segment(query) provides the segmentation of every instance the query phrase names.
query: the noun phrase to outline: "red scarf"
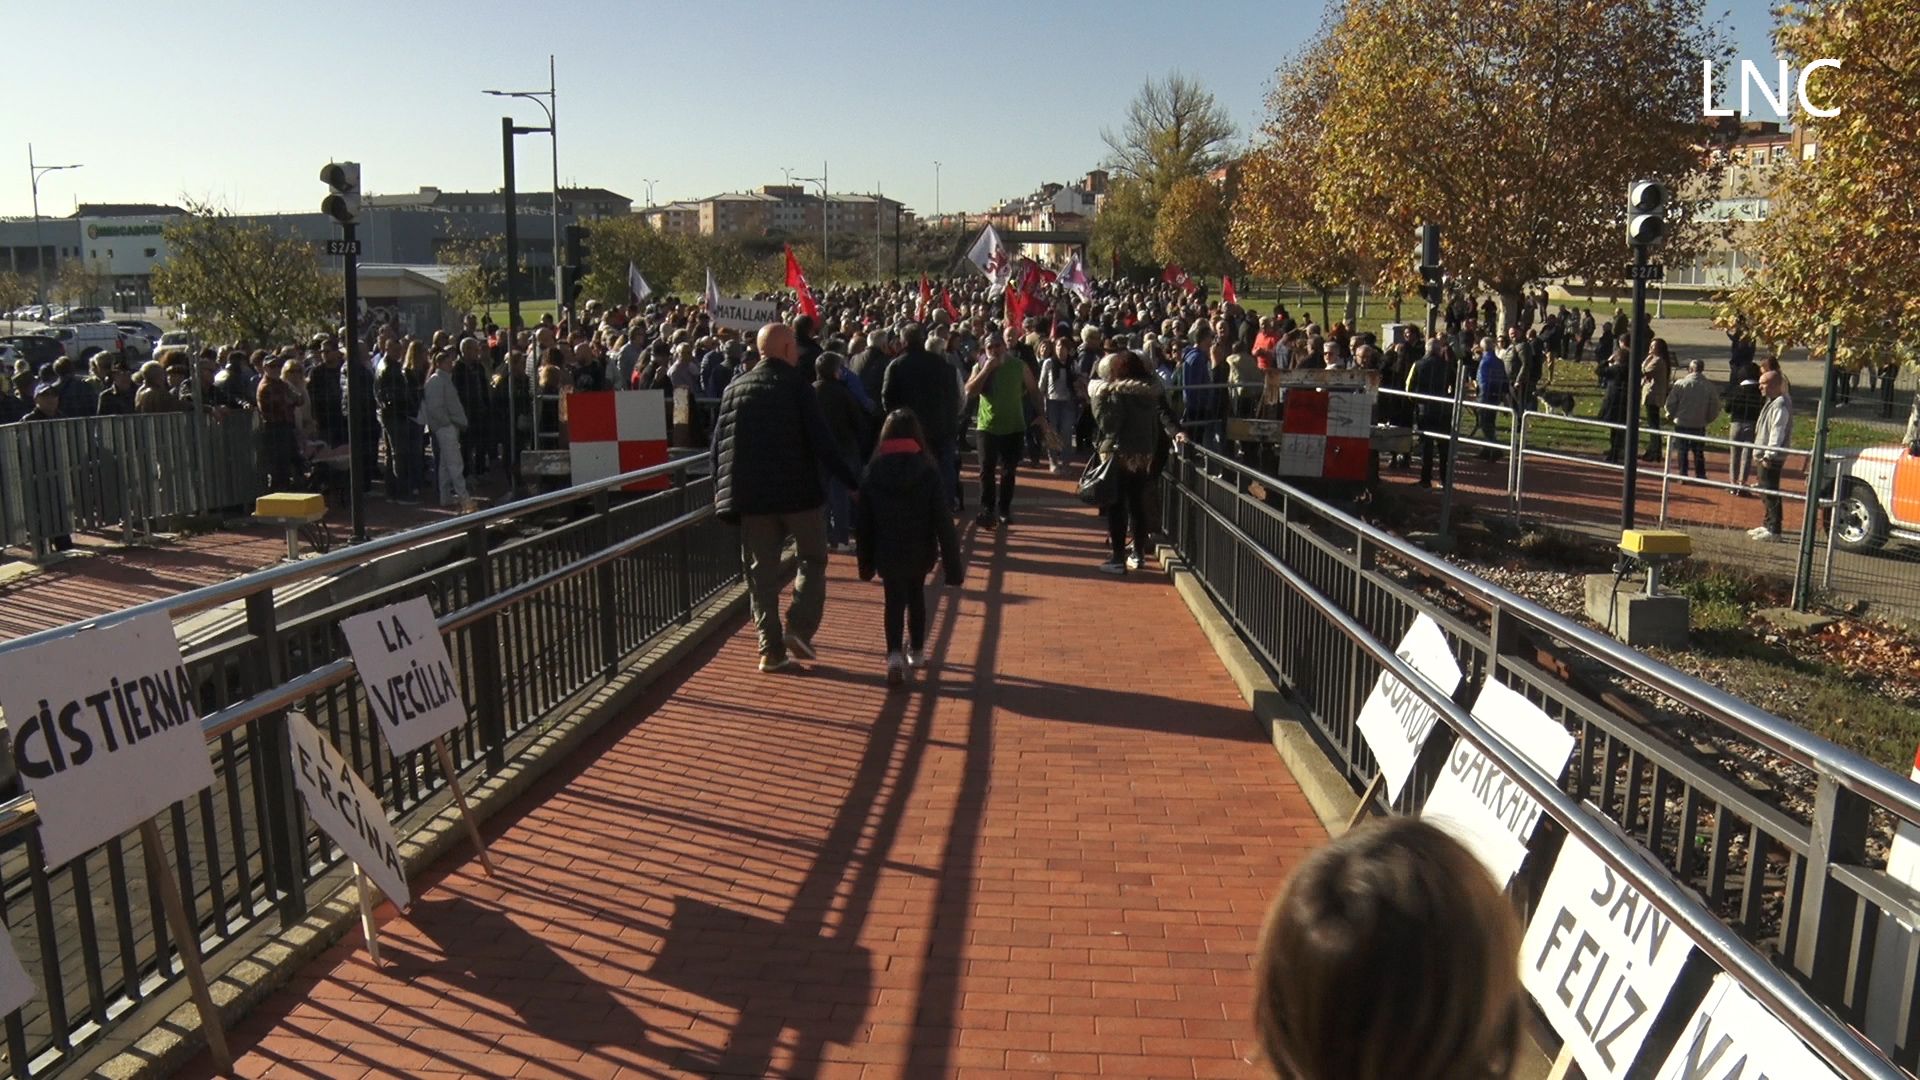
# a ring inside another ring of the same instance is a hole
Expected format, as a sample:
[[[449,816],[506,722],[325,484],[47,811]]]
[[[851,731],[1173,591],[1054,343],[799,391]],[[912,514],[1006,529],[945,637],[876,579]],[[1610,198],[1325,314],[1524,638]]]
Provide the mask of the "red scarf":
[[[922,447],[918,440],[911,438],[893,438],[882,441],[878,447],[878,453],[882,455],[900,453],[922,453]]]

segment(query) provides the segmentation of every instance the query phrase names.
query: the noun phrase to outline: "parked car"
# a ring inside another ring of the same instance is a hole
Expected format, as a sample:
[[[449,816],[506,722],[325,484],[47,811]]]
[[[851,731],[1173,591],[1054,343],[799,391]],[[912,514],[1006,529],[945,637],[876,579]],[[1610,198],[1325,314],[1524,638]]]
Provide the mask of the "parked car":
[[[155,351],[172,348],[179,348],[197,352],[199,347],[198,339],[191,332],[176,330],[163,333],[156,344]]]
[[[106,314],[102,308],[95,306],[83,306],[69,309],[52,316],[46,320],[50,325],[75,325],[83,323],[105,322]]]
[[[60,341],[35,333],[0,337],[0,343],[10,347],[27,360],[35,371],[65,355],[65,349]]]
[[[163,330],[156,324],[149,321],[136,319],[114,320],[114,325],[131,334],[137,334],[147,341],[151,349],[158,346],[164,334]]]
[[[1834,540],[1841,549],[1852,551],[1869,551],[1884,547],[1891,540],[1920,542],[1920,452],[1920,445],[1888,445],[1840,451],[1836,470]]]
[[[58,342],[64,353],[75,360],[84,360],[101,351],[116,351],[125,354],[130,361],[139,362],[151,357],[152,348],[143,337],[129,333],[112,324],[96,322],[70,325],[55,325],[36,332],[39,336],[51,338]]]

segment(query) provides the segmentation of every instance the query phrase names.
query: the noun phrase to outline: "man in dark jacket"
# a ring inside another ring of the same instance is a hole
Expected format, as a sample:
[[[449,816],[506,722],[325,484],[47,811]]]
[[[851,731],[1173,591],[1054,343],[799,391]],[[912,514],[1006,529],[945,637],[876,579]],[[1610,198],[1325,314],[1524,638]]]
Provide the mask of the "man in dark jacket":
[[[797,365],[804,380],[810,385],[817,379],[816,366],[819,355],[825,350],[818,337],[818,324],[813,316],[801,315],[795,321],[793,329],[796,338],[798,353]]]
[[[1417,411],[1418,425],[1420,430],[1422,467],[1419,482],[1422,487],[1431,487],[1434,458],[1437,449],[1443,474],[1445,470],[1451,429],[1451,405],[1440,401],[1421,400]],[[1457,367],[1446,350],[1443,338],[1436,335],[1426,352],[1414,365],[1407,388],[1411,392],[1433,398],[1447,398],[1453,394]]]
[[[917,323],[909,323],[902,331],[904,350],[887,365],[880,398],[883,412],[890,412],[897,408],[910,408],[920,422],[931,454],[940,465],[948,506],[956,505],[958,419],[961,406],[960,383],[955,370],[947,360],[926,351],[924,329]]]
[[[851,358],[850,371],[862,382],[868,400],[873,403],[877,413],[881,401],[886,370],[894,355],[894,337],[892,329],[886,326],[876,326],[869,331],[867,339],[868,347]]]
[[[761,672],[775,672],[788,667],[791,655],[810,661],[816,654],[812,641],[824,610],[827,539],[823,509],[826,499],[821,480],[823,470],[855,490],[857,476],[836,450],[811,384],[798,371],[799,346],[791,327],[775,323],[762,328],[757,341],[762,362],[733,380],[724,393],[712,441],[715,470],[715,509],[719,519],[739,526],[742,556],[759,643]],[[782,552],[789,536],[795,541],[800,563],[784,632],[778,605],[782,579]]]

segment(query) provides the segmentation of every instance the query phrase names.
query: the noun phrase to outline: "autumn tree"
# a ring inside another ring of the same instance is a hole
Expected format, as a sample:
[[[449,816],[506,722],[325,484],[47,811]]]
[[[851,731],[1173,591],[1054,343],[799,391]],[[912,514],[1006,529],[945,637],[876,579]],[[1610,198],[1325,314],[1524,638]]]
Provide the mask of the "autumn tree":
[[[35,298],[35,284],[31,278],[13,271],[0,271],[0,310],[6,311],[10,316],[13,311],[30,303]],[[9,317],[9,330],[12,330],[12,321]]]
[[[1224,108],[1200,84],[1176,71],[1159,80],[1149,78],[1130,102],[1125,121],[1119,131],[1103,130],[1102,137],[1111,153],[1107,164],[1121,178],[1145,184],[1149,203],[1156,207],[1181,179],[1205,174],[1223,163],[1235,130]]]
[[[69,306],[98,305],[102,294],[106,287],[106,279],[98,263],[92,263],[82,258],[73,258],[60,262],[53,280],[51,291],[53,297]]]
[[[1176,263],[1193,274],[1209,276],[1232,273],[1232,257],[1227,248],[1227,215],[1221,187],[1208,177],[1188,177],[1176,183],[1163,201],[1155,219],[1153,235],[1153,254],[1162,263]]]
[[[260,344],[288,342],[328,325],[341,305],[339,281],[322,270],[315,245],[291,233],[277,231],[264,224],[248,223],[206,205],[189,205],[189,213],[169,222],[163,231],[170,257],[152,270],[152,289],[156,304],[186,308],[185,326],[206,340],[242,340]]]
[[[503,295],[506,269],[504,235],[463,235],[453,237],[436,247],[435,256],[437,263],[449,267],[447,285],[447,301],[454,311],[461,313],[490,313],[492,301]]]
[[[588,245],[590,266],[581,283],[580,303],[593,299],[608,304],[626,303],[629,299],[628,264],[636,267],[658,293],[669,292],[682,273],[685,263],[681,246],[672,235],[651,228],[640,214],[594,220],[589,226]]]
[[[1455,279],[1486,286],[1499,295],[1506,320],[1516,315],[1523,289],[1552,278],[1579,277],[1601,284],[1617,284],[1630,257],[1624,239],[1625,195],[1633,180],[1657,179],[1698,194],[1675,201],[1667,258],[1685,258],[1688,223],[1705,203],[1710,183],[1683,188],[1682,181],[1707,169],[1712,136],[1700,109],[1699,79],[1704,61],[1726,54],[1718,30],[1705,24],[1700,0],[1353,0],[1345,0],[1332,14],[1315,59],[1331,69],[1314,156],[1296,163],[1314,187],[1314,201],[1343,245],[1365,252],[1410,251],[1417,222],[1441,224],[1445,267]]]
[[[1114,266],[1124,275],[1136,274],[1154,266],[1153,242],[1155,225],[1155,207],[1149,202],[1147,185],[1136,180],[1122,178],[1112,181],[1100,211],[1093,221],[1089,236],[1089,261],[1095,272],[1104,273]]]
[[[1728,322],[1743,318],[1761,338],[1780,344],[1823,344],[1827,326],[1838,324],[1842,346],[1837,362],[1854,366],[1892,344],[1920,341],[1920,148],[1920,27],[1920,7],[1908,0],[1853,0],[1848,4],[1784,9],[1777,37],[1781,54],[1797,67],[1820,57],[1840,60],[1840,71],[1817,71],[1809,81],[1808,96],[1838,116],[1800,119],[1816,155],[1784,165],[1785,175],[1771,195],[1769,218],[1755,233],[1760,269],[1734,290],[1721,317]]]

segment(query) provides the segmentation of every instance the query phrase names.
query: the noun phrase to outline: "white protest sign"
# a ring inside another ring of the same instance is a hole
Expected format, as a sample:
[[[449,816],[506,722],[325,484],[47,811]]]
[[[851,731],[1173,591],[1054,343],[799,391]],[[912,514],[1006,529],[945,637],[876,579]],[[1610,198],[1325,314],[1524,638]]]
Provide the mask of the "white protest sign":
[[[188,678],[171,623],[164,614],[154,613],[95,628],[91,627],[32,648],[0,655],[0,700],[11,735],[14,765],[37,804],[47,867],[56,868],[213,784],[214,776]]]
[[[468,714],[453,677],[449,656],[427,599],[416,598],[343,620],[340,624],[373,707],[378,726],[392,754],[397,757],[430,743],[464,722]]]
[[[756,333],[762,326],[778,320],[776,303],[772,301],[762,301],[739,297],[721,297],[713,305],[712,316],[714,325],[747,333]]]
[[[1521,952],[1522,981],[1590,1080],[1616,1080],[1628,1073],[1693,948],[1683,931],[1609,867],[1580,838],[1568,836],[1529,924]]]
[[[1527,843],[1541,814],[1541,807],[1516,781],[1475,745],[1461,738],[1453,747],[1445,770],[1436,781],[1419,816],[1445,828],[1478,857],[1503,888],[1524,861]],[[1521,695],[1489,677],[1472,707],[1472,714],[1506,744],[1532,764],[1551,782],[1556,782],[1574,748],[1574,736]]]
[[[24,968],[9,934],[0,929],[0,1016],[18,1009],[37,995],[36,986]]]
[[[1397,800],[1411,775],[1421,748],[1440,716],[1412,688],[1388,672],[1381,673],[1356,721],[1385,778],[1389,800]],[[1451,695],[1463,677],[1441,628],[1427,614],[1418,615],[1396,650],[1397,655],[1447,694]]]
[[[1836,1074],[1727,973],[1717,974],[1708,993],[1657,1075],[1655,1080],[1837,1080]]]
[[[309,816],[378,887],[398,907],[405,909],[410,901],[404,868],[397,854],[394,832],[383,805],[327,740],[299,713],[286,714],[290,755],[295,785]]]
[[[1876,931],[1863,1026],[1868,1035],[1882,1047],[1894,1047],[1900,1040],[1902,1003],[1909,990],[1906,984],[1906,956],[1919,930],[1899,913],[1883,912]],[[1920,831],[1903,819],[1896,819],[1895,832],[1890,845],[1886,869],[1887,875],[1915,889],[1920,889]],[[1917,753],[1911,778],[1920,783],[1920,753]]]

